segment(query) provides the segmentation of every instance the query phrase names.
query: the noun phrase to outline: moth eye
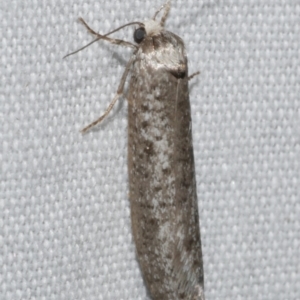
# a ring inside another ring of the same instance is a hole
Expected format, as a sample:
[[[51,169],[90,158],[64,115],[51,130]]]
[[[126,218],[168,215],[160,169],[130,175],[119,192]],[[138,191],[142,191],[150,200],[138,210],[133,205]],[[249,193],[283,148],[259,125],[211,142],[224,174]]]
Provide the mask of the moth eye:
[[[146,32],[144,28],[142,27],[138,28],[134,31],[134,41],[139,44],[140,43],[143,41],[146,35]]]

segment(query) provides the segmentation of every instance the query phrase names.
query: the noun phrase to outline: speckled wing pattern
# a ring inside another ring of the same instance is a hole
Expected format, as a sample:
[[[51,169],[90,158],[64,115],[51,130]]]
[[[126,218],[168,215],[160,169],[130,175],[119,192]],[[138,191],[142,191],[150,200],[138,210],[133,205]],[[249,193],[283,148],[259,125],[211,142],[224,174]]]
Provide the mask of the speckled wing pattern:
[[[192,140],[190,102],[189,102],[187,57],[182,39],[174,34],[164,30],[154,36],[147,36],[137,50],[132,68],[132,74],[127,95],[128,103],[128,165],[132,228],[138,260],[147,286],[152,299],[183,299],[204,300],[203,271],[195,176]]]

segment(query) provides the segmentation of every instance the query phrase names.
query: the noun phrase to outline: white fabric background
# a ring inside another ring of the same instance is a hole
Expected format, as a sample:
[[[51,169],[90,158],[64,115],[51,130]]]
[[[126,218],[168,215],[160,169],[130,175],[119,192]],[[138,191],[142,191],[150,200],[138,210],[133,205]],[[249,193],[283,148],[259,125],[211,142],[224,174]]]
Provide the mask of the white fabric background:
[[[86,44],[93,39],[76,20],[80,15],[97,31],[104,33],[130,21],[147,19],[164,3],[160,0],[96,1],[76,1],[0,0],[1,28],[0,128],[1,138],[0,250],[0,299],[88,299],[148,299],[136,260],[130,226],[126,157],[127,123],[126,100],[122,100],[103,124],[83,136],[78,131],[102,114],[116,91],[120,78],[130,54],[130,50],[103,42],[99,42],[78,54],[63,60],[64,55]],[[300,194],[299,189],[300,147],[299,132],[300,120],[300,2],[296,0],[224,0],[174,1],[165,27],[184,39],[188,53],[190,73],[200,70],[201,74],[192,80],[190,87],[193,123],[193,132],[205,274],[206,299],[300,300]],[[133,28],[119,32],[114,36],[131,40]]]

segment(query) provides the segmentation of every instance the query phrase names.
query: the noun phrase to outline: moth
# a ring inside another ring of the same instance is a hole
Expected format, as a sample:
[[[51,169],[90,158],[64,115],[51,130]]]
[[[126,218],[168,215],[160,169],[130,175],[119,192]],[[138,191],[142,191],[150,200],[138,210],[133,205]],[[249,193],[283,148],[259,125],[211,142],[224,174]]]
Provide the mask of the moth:
[[[189,97],[188,81],[193,75],[189,77],[187,57],[183,40],[173,33],[164,29],[164,24],[170,9],[170,2],[166,2],[155,14],[153,18],[144,22],[131,22],[104,35],[98,34],[87,25],[83,19],[81,21],[96,38],[92,43],[68,55],[76,53],[98,40],[103,39],[111,43],[134,48],[133,54],[126,67],[115,96],[104,114],[81,131],[85,132],[103,120],[109,113],[123,92],[126,79],[129,73],[131,74],[128,91],[125,95],[128,101],[128,169],[132,232],[135,242],[137,258],[151,298],[157,300],[167,299],[172,300],[179,299],[204,300],[204,289],[203,268],[197,199],[191,125],[191,111]],[[134,43],[108,37],[113,33],[129,25],[137,25],[134,34]],[[163,12],[160,21],[155,20],[161,11]]]

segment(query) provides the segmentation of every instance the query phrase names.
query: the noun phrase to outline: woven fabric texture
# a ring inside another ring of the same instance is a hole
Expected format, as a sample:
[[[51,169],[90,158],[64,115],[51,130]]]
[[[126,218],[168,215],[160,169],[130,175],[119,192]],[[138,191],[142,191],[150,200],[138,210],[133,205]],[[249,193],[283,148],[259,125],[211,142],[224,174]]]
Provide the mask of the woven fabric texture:
[[[78,54],[62,59],[64,55],[81,47],[93,39],[76,19],[81,16],[97,31],[104,33],[131,21],[142,21],[151,17],[164,2],[158,0],[98,1],[58,1],[0,0],[1,31],[0,98],[1,171],[0,178],[0,300],[34,300],[67,299],[92,300],[149,299],[138,267],[131,233],[127,175],[127,103],[123,97],[104,122],[83,136],[79,131],[103,113],[116,92],[123,71],[132,51],[103,41],[98,42]],[[190,74],[197,71],[202,72],[190,81],[190,97],[192,109],[194,146],[205,275],[206,300],[300,300],[300,138],[300,4],[298,0],[226,0],[174,1],[166,25],[167,29],[181,36],[185,42],[188,54]],[[132,41],[133,27],[115,33],[115,37]]]

